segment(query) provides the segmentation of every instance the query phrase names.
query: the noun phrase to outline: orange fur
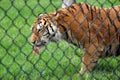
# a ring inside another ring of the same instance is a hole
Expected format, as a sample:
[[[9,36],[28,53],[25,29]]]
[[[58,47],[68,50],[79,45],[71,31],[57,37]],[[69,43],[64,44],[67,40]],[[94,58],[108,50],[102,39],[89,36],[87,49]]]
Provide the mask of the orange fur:
[[[84,55],[82,59],[82,67],[80,72],[81,74],[85,72],[86,71],[91,71],[93,66],[95,66],[95,62],[99,59],[100,56],[105,56],[107,52],[108,54],[108,56],[115,55],[120,55],[120,47],[117,53],[114,53],[114,50],[115,52],[118,45],[119,43],[120,45],[120,6],[117,6],[109,8],[100,8],[84,3],[76,3],[78,4],[73,4],[73,5],[67,8],[64,8],[50,13],[45,16],[43,16],[41,17],[47,20],[45,21],[49,20],[57,22],[57,26],[62,34],[65,35],[63,34],[67,35],[66,39],[67,38],[71,39],[71,43],[72,43],[78,46],[81,44],[83,46],[84,50]],[[38,38],[34,38],[36,30],[32,34],[31,40],[33,40],[33,41]],[[34,26],[39,22],[40,18],[39,18],[35,21]],[[42,34],[38,33],[35,35],[38,37]],[[111,48],[106,51],[106,49],[109,47]],[[35,30],[37,29],[33,29]]]

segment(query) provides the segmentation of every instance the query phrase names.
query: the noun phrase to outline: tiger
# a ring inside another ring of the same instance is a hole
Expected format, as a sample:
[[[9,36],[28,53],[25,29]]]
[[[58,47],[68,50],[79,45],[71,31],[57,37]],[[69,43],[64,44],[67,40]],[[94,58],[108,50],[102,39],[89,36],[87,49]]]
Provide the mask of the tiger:
[[[83,55],[81,61],[81,68],[79,72],[81,74],[85,73],[86,72],[91,72],[92,70],[99,58],[111,56],[119,56],[120,54],[120,5],[109,7],[107,8],[103,7],[99,7],[91,5],[88,3],[82,2],[80,3],[75,3],[68,7],[59,9],[48,13],[42,14],[43,13],[38,14],[38,16],[35,20],[31,28],[31,42],[33,45],[33,49],[34,53],[39,53],[39,50],[44,47],[50,41],[57,42],[61,39],[63,39],[79,48],[81,48],[83,51]]]

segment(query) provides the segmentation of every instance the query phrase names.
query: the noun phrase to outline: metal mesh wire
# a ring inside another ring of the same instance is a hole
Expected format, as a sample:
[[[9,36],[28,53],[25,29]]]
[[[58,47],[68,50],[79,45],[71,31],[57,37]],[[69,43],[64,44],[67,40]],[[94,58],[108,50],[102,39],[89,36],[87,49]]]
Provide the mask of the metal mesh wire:
[[[32,47],[29,41],[29,38],[31,34],[30,29],[30,28],[36,17],[39,13],[47,13],[55,10],[61,7],[62,1],[52,0],[0,0],[0,79],[3,80],[50,80],[79,80],[119,80],[120,78],[120,57],[112,57],[99,59],[95,68],[91,73],[84,74],[78,76],[77,74],[79,71],[81,67],[81,59],[83,55],[83,50],[80,49],[62,40],[60,43],[55,43],[51,42],[46,45],[44,49],[42,49],[38,55],[32,53]],[[99,0],[93,1],[88,0],[90,1],[85,0],[85,1],[90,3],[93,5],[95,5],[103,7],[113,6],[119,4],[120,4],[119,0],[111,0],[97,1]],[[75,2],[80,2],[79,0]],[[118,53],[120,53],[119,50]]]

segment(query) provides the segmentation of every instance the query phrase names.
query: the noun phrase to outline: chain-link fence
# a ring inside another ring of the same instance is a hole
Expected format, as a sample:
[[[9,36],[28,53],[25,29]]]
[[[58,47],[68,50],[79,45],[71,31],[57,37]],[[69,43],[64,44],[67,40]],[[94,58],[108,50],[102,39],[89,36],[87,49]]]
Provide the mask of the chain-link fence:
[[[120,57],[116,57],[100,58],[97,63],[96,67],[94,68],[92,72],[79,75],[78,74],[81,67],[81,62],[83,54],[83,50],[82,50],[75,46],[64,41],[63,40],[58,43],[51,42],[42,49],[38,55],[32,53],[32,47],[29,41],[29,38],[31,34],[30,29],[30,28],[38,14],[41,13],[48,13],[55,10],[60,8],[62,4],[62,0],[11,0],[0,0],[0,79],[3,80],[50,80],[79,80],[119,80],[120,78]],[[120,1],[118,0],[84,0],[84,1],[96,6],[107,7],[114,6],[120,4]],[[80,2],[83,0],[78,0],[75,2]],[[119,50],[118,53],[120,53]]]

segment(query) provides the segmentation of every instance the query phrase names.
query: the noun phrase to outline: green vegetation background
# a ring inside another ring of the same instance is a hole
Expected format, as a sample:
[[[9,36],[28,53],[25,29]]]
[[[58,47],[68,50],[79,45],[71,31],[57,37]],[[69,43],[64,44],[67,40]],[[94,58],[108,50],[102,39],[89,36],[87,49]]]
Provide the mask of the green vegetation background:
[[[120,57],[115,58],[115,57],[100,59],[98,62],[97,66],[94,71],[90,74],[87,74],[79,76],[77,74],[81,68],[81,64],[82,50],[81,50],[74,46],[64,41],[60,41],[60,43],[58,44],[50,42],[45,48],[45,49],[41,50],[39,54],[37,55],[33,54],[32,51],[32,47],[29,42],[30,32],[31,34],[30,28],[36,17],[39,13],[47,13],[55,10],[61,7],[62,2],[60,1],[62,0],[0,0],[0,79],[5,80],[14,80],[12,79],[21,80],[37,80],[35,79],[42,80],[49,80],[47,79],[54,80],[60,79],[63,80],[67,80],[71,79],[76,80],[118,80],[120,77]],[[120,4],[120,0],[84,0],[89,3],[93,5],[107,7]],[[77,2],[82,2],[83,0],[77,0]]]

